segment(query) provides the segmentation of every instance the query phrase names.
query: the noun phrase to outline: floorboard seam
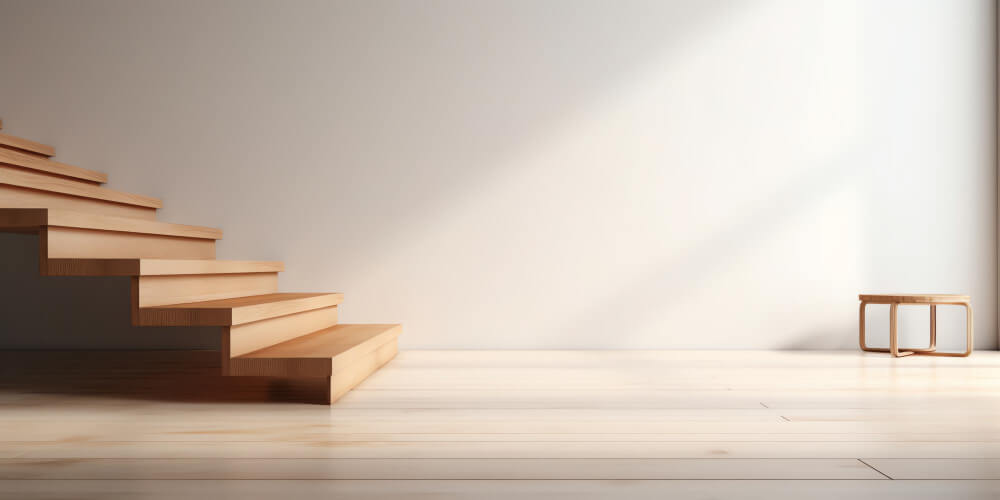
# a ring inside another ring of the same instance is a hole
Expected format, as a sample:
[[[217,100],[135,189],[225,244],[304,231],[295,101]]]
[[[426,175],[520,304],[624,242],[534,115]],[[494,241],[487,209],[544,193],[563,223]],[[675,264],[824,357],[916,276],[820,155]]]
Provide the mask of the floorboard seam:
[[[893,478],[887,475],[870,464],[859,458],[857,460],[866,466],[877,472],[883,476],[887,479],[891,480],[895,480]]]

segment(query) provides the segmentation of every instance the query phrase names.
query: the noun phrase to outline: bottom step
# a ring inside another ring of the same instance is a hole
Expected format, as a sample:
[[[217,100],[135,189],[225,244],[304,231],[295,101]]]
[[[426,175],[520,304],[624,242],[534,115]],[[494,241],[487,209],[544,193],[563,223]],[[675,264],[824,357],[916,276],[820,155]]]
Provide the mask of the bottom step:
[[[256,376],[302,378],[330,378],[330,403],[336,400],[393,358],[397,352],[397,339],[403,329],[399,324],[341,324],[227,360],[229,365],[224,373],[233,376]]]

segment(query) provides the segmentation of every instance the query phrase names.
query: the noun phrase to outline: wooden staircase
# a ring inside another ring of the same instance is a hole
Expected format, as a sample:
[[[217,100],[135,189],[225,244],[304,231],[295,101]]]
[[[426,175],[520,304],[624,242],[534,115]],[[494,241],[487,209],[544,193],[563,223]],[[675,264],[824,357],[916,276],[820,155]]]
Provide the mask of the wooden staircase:
[[[284,266],[281,262],[216,260],[216,241],[223,237],[220,229],[156,221],[156,210],[162,207],[161,200],[105,188],[106,174],[54,161],[55,148],[0,132],[0,231],[38,233],[42,276],[123,276],[131,278],[131,321],[136,326],[221,326],[221,375],[237,377],[276,377],[324,389],[320,402],[332,403],[395,356],[401,324],[338,324],[338,310],[343,293],[278,293],[277,279]]]

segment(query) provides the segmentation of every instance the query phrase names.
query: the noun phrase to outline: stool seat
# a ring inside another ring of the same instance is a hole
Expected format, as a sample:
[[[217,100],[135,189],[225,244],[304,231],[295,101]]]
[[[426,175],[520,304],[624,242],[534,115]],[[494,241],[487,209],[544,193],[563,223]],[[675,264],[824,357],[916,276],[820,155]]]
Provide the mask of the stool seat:
[[[902,304],[906,303],[915,304],[929,304],[933,303],[944,304],[956,304],[969,303],[972,298],[968,295],[946,294],[859,294],[859,300],[869,303],[884,304],[898,303]]]

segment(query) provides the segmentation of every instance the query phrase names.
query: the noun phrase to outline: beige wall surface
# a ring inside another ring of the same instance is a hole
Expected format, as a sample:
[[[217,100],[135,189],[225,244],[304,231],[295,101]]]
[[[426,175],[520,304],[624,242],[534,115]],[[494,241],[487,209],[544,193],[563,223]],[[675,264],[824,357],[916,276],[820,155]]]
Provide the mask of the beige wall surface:
[[[577,0],[289,1],[0,0],[0,115],[8,133],[54,144],[60,160],[110,173],[110,187],[164,198],[163,220],[221,227],[220,258],[285,260],[284,291],[345,291],[344,322],[404,322],[403,348],[855,348],[859,291],[956,292],[974,296],[979,349],[997,347],[994,3],[989,1],[583,1]],[[72,328],[43,314],[0,335],[0,346],[189,346],[206,342],[202,336],[127,328],[127,315],[113,325],[78,316]],[[3,269],[4,325],[52,286],[9,266]],[[915,340],[926,331],[926,310],[904,312],[903,326]],[[961,315],[941,312],[941,337],[961,336]],[[0,250],[24,259],[25,237],[9,237]],[[55,317],[82,301],[66,291],[51,307]],[[873,310],[873,329],[886,315]],[[116,284],[96,287],[120,295]]]

